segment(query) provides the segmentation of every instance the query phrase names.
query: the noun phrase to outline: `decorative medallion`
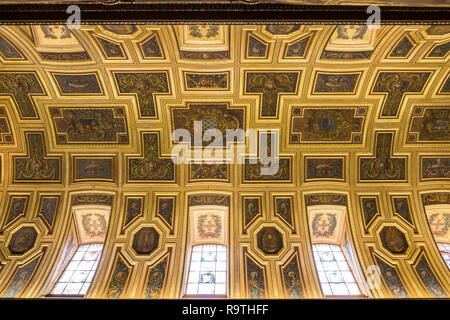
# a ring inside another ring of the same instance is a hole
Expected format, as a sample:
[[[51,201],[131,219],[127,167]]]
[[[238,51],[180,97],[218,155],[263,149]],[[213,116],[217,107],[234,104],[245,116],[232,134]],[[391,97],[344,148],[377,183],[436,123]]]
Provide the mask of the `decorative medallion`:
[[[72,203],[72,209],[76,224],[76,228],[78,233],[78,243],[81,244],[103,243],[105,241],[108,229],[111,208],[106,206],[94,206],[82,206],[74,208],[74,206]]]
[[[282,234],[274,227],[263,227],[257,234],[257,245],[260,250],[267,255],[273,255],[278,254],[283,247],[284,247],[283,238]]]
[[[136,253],[136,254],[141,255],[149,255],[158,247],[160,235],[153,227],[142,227],[133,237],[132,247]]]
[[[37,233],[34,227],[22,227],[17,231],[13,234],[8,246],[9,250],[12,254],[23,255],[33,247],[35,243],[37,237]]]
[[[381,242],[384,248],[393,254],[404,254],[409,247],[405,234],[394,226],[384,226],[380,233]]]

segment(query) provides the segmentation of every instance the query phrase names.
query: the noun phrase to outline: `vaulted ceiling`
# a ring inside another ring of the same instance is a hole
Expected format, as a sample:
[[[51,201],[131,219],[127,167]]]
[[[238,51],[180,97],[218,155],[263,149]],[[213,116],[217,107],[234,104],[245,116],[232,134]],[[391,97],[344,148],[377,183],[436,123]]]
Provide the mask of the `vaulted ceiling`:
[[[184,261],[189,208],[190,204],[225,205],[230,208],[229,232],[232,262],[230,296],[247,297],[249,293],[244,260],[249,256],[270,276],[262,291],[265,297],[289,297],[283,278],[284,267],[296,254],[304,297],[321,297],[312,259],[306,210],[312,204],[347,206],[346,226],[348,242],[353,244],[364,278],[366,267],[381,259],[411,281],[403,284],[409,297],[433,297],[432,284],[413,269],[425,257],[434,278],[448,296],[449,272],[436,247],[423,207],[429,204],[449,204],[450,154],[450,25],[383,25],[378,28],[355,25],[87,25],[70,30],[63,26],[50,25],[4,26],[0,27],[0,210],[1,214],[0,280],[3,292],[14,283],[14,277],[23,267],[32,266],[35,272],[24,287],[17,289],[16,296],[34,297],[47,293],[58,274],[58,263],[75,248],[76,238],[70,208],[78,203],[110,204],[112,208],[105,255],[99,268],[103,271],[94,284],[89,297],[108,296],[112,281],[108,276],[117,265],[117,256],[126,261],[128,272],[127,288],[119,294],[128,297],[141,297],[145,271],[167,257],[169,264],[160,292],[160,297],[179,297],[183,287],[182,266],[173,262]],[[267,130],[279,139],[279,170],[273,175],[262,175],[260,163],[253,164],[248,160],[259,155],[246,150],[244,164],[174,164],[170,156],[177,143],[170,138],[174,129],[185,129],[194,136],[196,121],[225,133],[226,129],[253,129],[261,133]],[[161,235],[150,254],[141,254],[132,248],[133,237],[141,228],[151,226]],[[275,227],[282,236],[282,249],[272,255],[258,245],[257,234],[270,227]],[[23,252],[11,250],[12,237],[24,227],[33,227],[36,233],[32,246]],[[399,254],[382,241],[385,227],[393,227],[406,237],[407,250]],[[290,201],[293,210],[284,218],[277,210],[278,198]],[[259,201],[258,213],[248,216],[245,199]],[[408,203],[408,215],[402,216],[394,205],[399,197]],[[367,294],[376,297],[395,297],[388,283],[380,292]],[[162,200],[172,199],[173,212],[161,215]],[[140,211],[129,218],[130,198],[140,202]],[[47,214],[41,204],[55,198],[55,210]],[[377,211],[368,213],[363,207],[364,201],[374,201]],[[449,231],[441,238],[450,242]],[[66,245],[72,236],[72,247]]]

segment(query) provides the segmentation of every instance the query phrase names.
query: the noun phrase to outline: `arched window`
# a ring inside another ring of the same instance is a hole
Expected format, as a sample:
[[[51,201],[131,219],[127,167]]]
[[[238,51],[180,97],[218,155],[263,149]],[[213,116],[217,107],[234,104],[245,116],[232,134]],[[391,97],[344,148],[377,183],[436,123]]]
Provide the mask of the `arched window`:
[[[227,249],[224,245],[206,244],[193,247],[192,251],[188,277],[188,281],[186,290],[186,294],[191,295],[224,295],[228,292],[226,291],[227,277]]]
[[[56,283],[51,292],[52,295],[82,295],[86,294],[91,284],[96,271],[103,248],[103,244],[89,244],[80,246],[75,253]]]
[[[323,296],[327,297],[332,296],[355,296],[362,297],[368,295],[368,290],[364,285],[363,277],[361,275],[361,271],[355,260],[352,246],[347,234],[347,227],[345,221],[347,207],[343,205],[312,205],[307,207],[312,246],[312,252],[317,274],[322,291]]]
[[[100,260],[108,227],[110,212],[110,206],[94,205],[82,205],[72,207],[75,229],[76,229],[75,238],[78,245],[75,252],[71,256],[69,261],[64,260],[65,266],[59,273],[59,277],[49,293],[50,296],[84,296],[88,291],[94,279]]]
[[[361,293],[354,276],[340,246],[328,244],[315,244],[312,246],[315,263],[321,287],[324,295],[329,296],[333,295],[337,296],[344,295],[360,295]]]
[[[197,206],[193,206],[189,208],[189,233],[187,249],[187,262],[185,267],[184,288],[184,293],[186,297],[193,296],[204,296],[227,297],[228,291],[228,280],[229,276],[228,271],[228,207],[224,206],[202,205]]]

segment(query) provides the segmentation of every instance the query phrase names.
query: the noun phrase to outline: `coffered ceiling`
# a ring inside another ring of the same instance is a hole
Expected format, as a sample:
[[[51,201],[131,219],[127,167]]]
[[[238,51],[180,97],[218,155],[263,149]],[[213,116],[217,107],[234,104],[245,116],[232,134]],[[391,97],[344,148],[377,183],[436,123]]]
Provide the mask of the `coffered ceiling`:
[[[24,225],[36,227],[37,243],[22,255],[13,254],[5,247],[0,249],[0,278],[4,284],[24,265],[46,250],[45,261],[34,281],[21,295],[34,296],[45,293],[57,274],[56,262],[71,229],[70,207],[78,194],[113,196],[112,212],[107,241],[109,246],[103,264],[104,276],[95,283],[91,296],[103,296],[109,282],[106,270],[112,270],[117,251],[134,271],[127,296],[138,297],[143,280],[135,272],[168,257],[171,271],[164,297],[179,297],[182,280],[173,259],[184,259],[189,195],[220,194],[228,200],[205,200],[205,204],[217,205],[224,201],[230,209],[229,229],[235,267],[231,289],[233,297],[246,297],[248,288],[238,271],[243,270],[245,257],[251,256],[272,274],[295,252],[299,252],[306,297],[321,296],[311,257],[306,209],[314,200],[309,194],[345,196],[348,215],[347,228],[362,266],[370,265],[376,257],[397,266],[402,274],[412,274],[411,267],[425,253],[444,291],[449,292],[448,271],[434,244],[423,207],[421,195],[433,192],[444,195],[443,203],[448,203],[450,156],[450,25],[383,25],[377,29],[359,25],[192,25],[86,25],[71,30],[61,25],[0,26],[0,209],[2,213],[1,242],[8,244],[12,235]],[[262,175],[258,155],[251,150],[247,139],[242,164],[235,156],[220,164],[202,163],[174,164],[170,155],[178,143],[171,138],[174,129],[184,129],[194,137],[196,120],[205,127],[225,133],[226,129],[267,130],[279,140],[279,168],[274,175]],[[154,252],[147,260],[133,252],[131,240],[143,225],[153,227],[161,236]],[[398,257],[383,246],[382,236],[387,224],[406,234],[408,249]],[[273,255],[257,249],[257,234],[268,228],[277,228],[284,249]],[[406,199],[411,205],[409,218],[403,219],[391,212],[395,197]],[[405,285],[410,296],[430,296],[428,285],[416,275],[415,284]],[[50,217],[43,215],[40,206],[43,199],[52,197],[59,200],[58,214]],[[288,199],[295,209],[289,218],[276,213],[275,198]],[[267,297],[283,297],[281,274],[265,287]],[[131,199],[141,199],[142,213],[129,221],[124,217]],[[254,216],[244,216],[245,198],[260,200],[262,210]],[[164,199],[172,199],[175,208],[172,216],[158,215]],[[361,206],[368,198],[380,207],[376,215],[366,215]],[[23,210],[15,215],[10,209],[14,203],[23,203]],[[335,200],[322,200],[318,204],[328,205]],[[381,296],[393,296],[387,288]]]

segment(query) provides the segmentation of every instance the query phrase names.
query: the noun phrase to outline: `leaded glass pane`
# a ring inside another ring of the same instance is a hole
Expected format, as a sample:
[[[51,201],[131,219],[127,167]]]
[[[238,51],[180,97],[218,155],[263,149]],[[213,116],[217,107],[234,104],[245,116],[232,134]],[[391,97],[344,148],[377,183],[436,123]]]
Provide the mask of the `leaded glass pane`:
[[[92,282],[101,254],[103,248],[103,244],[92,244],[90,245],[84,245],[79,247],[68,264],[55,285],[51,293],[57,295],[84,295],[88,290]]]
[[[344,256],[340,247],[336,245],[324,244],[315,244],[313,247],[313,253],[320,283],[324,295],[359,295],[360,291],[356,283],[356,281],[350,269],[347,261]]]
[[[200,294],[206,294],[210,295],[219,294],[226,294],[226,288],[227,254],[225,246],[215,245],[200,245],[192,248],[192,252],[186,293],[191,295]]]

